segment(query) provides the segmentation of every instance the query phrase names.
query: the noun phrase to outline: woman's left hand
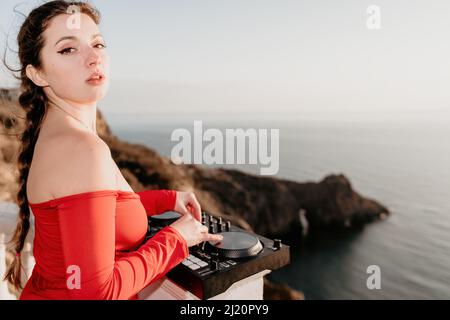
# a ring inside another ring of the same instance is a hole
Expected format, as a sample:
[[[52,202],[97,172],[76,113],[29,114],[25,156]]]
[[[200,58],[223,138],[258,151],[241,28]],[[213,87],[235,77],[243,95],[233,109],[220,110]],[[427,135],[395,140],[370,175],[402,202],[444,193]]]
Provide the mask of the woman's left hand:
[[[183,215],[187,214],[191,214],[195,219],[201,222],[201,207],[193,192],[188,192],[176,191],[176,201],[174,211],[178,212]]]

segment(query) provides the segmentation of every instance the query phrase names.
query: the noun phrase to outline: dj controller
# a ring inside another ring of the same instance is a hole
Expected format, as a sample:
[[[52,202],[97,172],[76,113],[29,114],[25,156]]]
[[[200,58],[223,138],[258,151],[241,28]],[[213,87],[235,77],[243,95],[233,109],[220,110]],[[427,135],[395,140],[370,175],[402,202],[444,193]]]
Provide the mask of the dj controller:
[[[202,215],[202,224],[207,226],[210,233],[223,235],[223,241],[208,241],[189,248],[190,256],[169,272],[166,276],[177,284],[201,299],[208,299],[224,292],[235,283],[246,278],[265,270],[274,270],[289,264],[290,260],[289,246],[283,245],[279,239],[272,240],[256,234],[251,233],[231,224],[230,221],[224,221],[222,217],[217,217],[203,210]],[[150,238],[163,228],[177,220],[182,215],[173,211],[169,211],[160,215],[150,216],[148,230],[145,241]]]

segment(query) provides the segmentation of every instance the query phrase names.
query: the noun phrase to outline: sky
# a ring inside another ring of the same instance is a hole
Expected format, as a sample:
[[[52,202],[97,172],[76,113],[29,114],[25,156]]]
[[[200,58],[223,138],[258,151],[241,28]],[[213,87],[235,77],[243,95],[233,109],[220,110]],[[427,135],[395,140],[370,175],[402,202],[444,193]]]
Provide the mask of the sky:
[[[111,113],[129,113],[180,115],[193,113],[204,114],[240,114],[290,117],[303,114],[337,117],[398,117],[419,116],[440,117],[447,114],[450,98],[450,0],[390,0],[368,1],[362,0],[260,1],[240,0],[119,1],[91,0],[103,15],[100,28],[105,36],[111,58],[111,85],[107,96],[98,104]],[[2,0],[0,4],[0,48],[3,53],[6,33],[10,33],[10,46],[14,45],[15,36],[23,18],[12,10],[19,3],[18,10],[25,14],[42,1],[28,0]],[[369,5],[377,5],[380,10],[380,29],[372,30],[367,27]],[[8,74],[0,70],[0,86],[11,85]]]

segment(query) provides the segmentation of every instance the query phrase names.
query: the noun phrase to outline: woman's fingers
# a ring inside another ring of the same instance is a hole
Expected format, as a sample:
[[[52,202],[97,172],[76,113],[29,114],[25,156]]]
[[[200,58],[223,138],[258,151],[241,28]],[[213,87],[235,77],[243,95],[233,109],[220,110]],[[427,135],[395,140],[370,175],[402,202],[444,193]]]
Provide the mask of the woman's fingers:
[[[203,242],[208,241],[219,241],[223,240],[223,236],[218,234],[210,234],[208,231],[208,227],[207,227],[204,225],[200,224],[199,226],[202,239],[201,241]]]
[[[182,215],[187,216],[185,215],[190,215],[190,213],[188,209],[184,206],[182,206],[179,208],[179,211]]]
[[[223,240],[223,236],[222,235],[216,234],[205,233],[204,235],[203,233],[203,241],[221,241]]]
[[[190,203],[193,209],[193,215],[196,220],[201,221],[201,207],[197,199],[196,198],[194,193],[191,194],[191,199]]]
[[[200,225],[200,233],[208,233],[208,227],[207,227],[204,225]]]

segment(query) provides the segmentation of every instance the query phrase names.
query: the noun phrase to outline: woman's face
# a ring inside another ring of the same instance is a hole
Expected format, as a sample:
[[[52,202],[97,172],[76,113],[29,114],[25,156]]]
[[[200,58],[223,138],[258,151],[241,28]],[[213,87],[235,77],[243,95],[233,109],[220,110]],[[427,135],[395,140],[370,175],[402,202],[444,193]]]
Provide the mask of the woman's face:
[[[104,97],[107,91],[109,84],[109,55],[104,47],[105,43],[96,24],[88,15],[84,14],[79,15],[79,23],[74,23],[74,16],[63,14],[52,19],[44,33],[45,43],[41,53],[43,78],[51,88],[44,88],[54,92],[45,92],[57,95],[58,97],[70,102],[83,104],[96,102]],[[103,83],[94,83],[85,81],[97,70],[105,76]]]

